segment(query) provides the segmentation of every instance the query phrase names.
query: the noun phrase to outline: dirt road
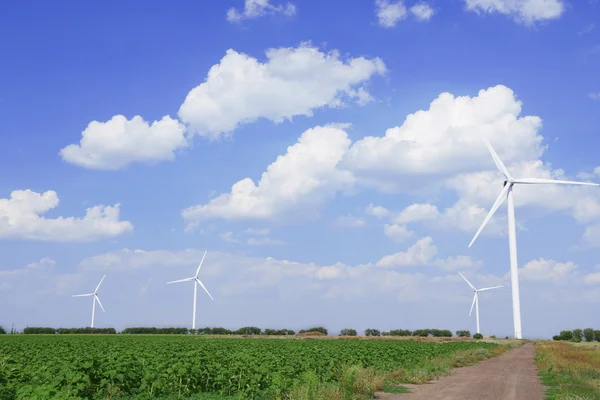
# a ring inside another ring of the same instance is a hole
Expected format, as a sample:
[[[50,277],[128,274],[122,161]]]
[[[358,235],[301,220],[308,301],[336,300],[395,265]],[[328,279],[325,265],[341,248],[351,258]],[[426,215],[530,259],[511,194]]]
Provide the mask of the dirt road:
[[[377,399],[394,400],[481,400],[544,400],[544,388],[540,382],[534,362],[535,351],[533,344],[526,344],[521,347],[509,351],[496,358],[481,362],[477,365],[454,369],[450,375],[422,385],[401,385],[409,388],[412,393],[402,394],[377,393]]]

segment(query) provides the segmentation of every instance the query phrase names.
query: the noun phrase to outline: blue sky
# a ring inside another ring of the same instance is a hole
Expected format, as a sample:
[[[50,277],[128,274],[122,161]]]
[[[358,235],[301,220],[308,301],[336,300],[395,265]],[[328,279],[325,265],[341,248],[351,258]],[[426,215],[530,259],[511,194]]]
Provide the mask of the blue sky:
[[[165,285],[164,281],[191,276],[205,249],[209,251],[201,274],[215,301],[199,296],[198,325],[235,327],[251,325],[297,329],[320,323],[335,331],[345,327],[390,329],[405,328],[475,329],[475,319],[467,317],[471,293],[456,271],[460,270],[476,285],[503,284],[505,288],[481,296],[481,321],[484,334],[511,335],[512,325],[505,205],[472,248],[466,247],[503,184],[480,136],[487,137],[514,174],[599,181],[600,69],[599,3],[531,0],[379,1],[231,0],[222,2],[179,2],[168,7],[157,2],[104,2],[102,6],[69,2],[59,7],[42,2],[13,2],[0,17],[0,129],[2,136],[0,194],[0,325],[86,326],[90,311],[88,302],[70,295],[92,290],[104,273],[108,274],[99,294],[108,312],[97,314],[96,326],[191,325],[192,287]],[[591,187],[518,188],[515,193],[524,336],[547,337],[560,329],[591,326],[600,298],[600,192]]]

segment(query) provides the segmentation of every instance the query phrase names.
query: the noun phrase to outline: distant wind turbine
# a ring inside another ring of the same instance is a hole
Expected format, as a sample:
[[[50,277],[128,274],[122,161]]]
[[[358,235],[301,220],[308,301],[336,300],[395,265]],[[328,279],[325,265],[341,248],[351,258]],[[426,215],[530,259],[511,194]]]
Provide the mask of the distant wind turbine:
[[[511,176],[505,166],[496,153],[489,142],[484,138],[486,144],[499,171],[504,175],[505,179],[504,186],[492,207],[475,235],[469,245],[470,248],[474,242],[506,197],[508,205],[508,226],[511,282],[513,309],[514,337],[518,339],[522,338],[519,286],[515,221],[513,193],[513,186],[516,184],[566,184],[579,185],[600,186],[595,183],[558,180],[534,178],[524,178],[516,179]]]
[[[96,303],[97,301],[100,306],[103,312],[105,312],[104,308],[103,307],[97,294],[98,290],[104,279],[106,275],[106,273],[102,278],[98,285],[93,293],[74,295],[72,296],[75,297],[86,297],[93,296],[93,304],[92,311],[91,326],[93,329],[94,325],[95,309]]]
[[[207,253],[206,250],[197,269],[194,277],[187,278],[174,281],[167,282],[167,284],[170,284],[182,282],[193,281],[194,283],[194,287],[193,310],[192,329],[195,329],[196,325],[196,320],[197,286],[198,283],[201,286],[211,299],[211,300],[215,300],[214,299],[203,284],[198,277],[202,264]]]
[[[480,333],[479,310],[478,297],[478,293],[482,291],[485,291],[493,289],[501,288],[504,286],[497,286],[479,289],[476,289],[466,278],[459,270],[458,272],[460,275],[473,290],[474,291],[474,295],[473,300],[469,314],[469,316],[471,316],[473,309],[474,305],[476,309],[476,325],[477,329],[476,333]]]

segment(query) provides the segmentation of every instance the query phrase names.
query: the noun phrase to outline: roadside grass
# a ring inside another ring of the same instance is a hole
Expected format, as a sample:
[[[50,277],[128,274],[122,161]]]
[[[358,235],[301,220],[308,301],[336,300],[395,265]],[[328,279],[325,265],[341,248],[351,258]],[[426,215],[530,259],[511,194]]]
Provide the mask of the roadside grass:
[[[482,348],[459,352],[442,358],[427,359],[414,368],[406,369],[400,368],[392,372],[384,373],[371,368],[364,368],[360,366],[345,366],[338,382],[334,383],[322,383],[314,373],[307,373],[303,375],[299,383],[293,389],[289,395],[284,397],[275,396],[276,400],[288,399],[293,400],[352,400],[373,399],[375,392],[398,393],[410,393],[409,389],[401,384],[422,384],[449,374],[452,369],[475,364],[479,362],[499,355],[510,349],[520,346],[524,342],[513,340],[511,341],[502,341],[501,345],[490,351]]]
[[[563,342],[556,342],[538,341],[536,345],[536,363],[542,382],[549,388],[546,392],[547,398],[551,400],[576,399],[582,400],[587,399],[600,399],[600,345],[583,343],[575,344]]]

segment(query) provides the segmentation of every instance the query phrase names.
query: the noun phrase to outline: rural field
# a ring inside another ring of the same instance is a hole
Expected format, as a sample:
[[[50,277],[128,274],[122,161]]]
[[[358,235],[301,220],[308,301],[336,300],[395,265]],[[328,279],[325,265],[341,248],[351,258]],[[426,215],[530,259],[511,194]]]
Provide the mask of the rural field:
[[[452,367],[472,364],[499,354],[516,343],[509,341],[503,345],[489,342],[461,341],[375,340],[282,339],[221,338],[186,335],[3,335],[0,339],[0,399],[109,399],[113,398],[142,399],[216,399],[228,397],[251,399],[318,399],[344,399],[372,397],[375,391],[402,392],[401,383],[422,383],[448,373]]]

